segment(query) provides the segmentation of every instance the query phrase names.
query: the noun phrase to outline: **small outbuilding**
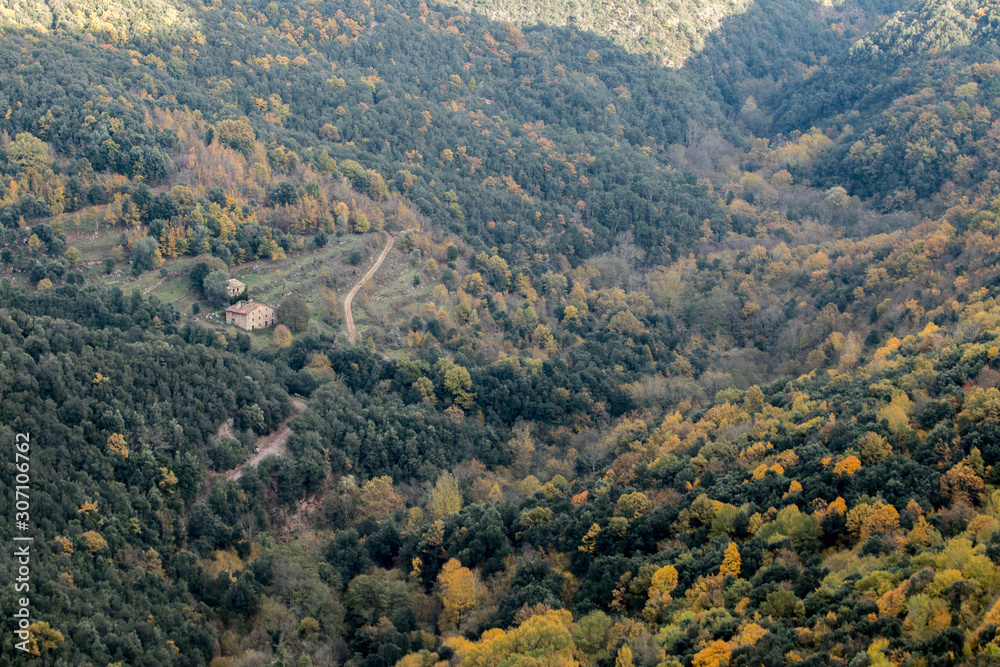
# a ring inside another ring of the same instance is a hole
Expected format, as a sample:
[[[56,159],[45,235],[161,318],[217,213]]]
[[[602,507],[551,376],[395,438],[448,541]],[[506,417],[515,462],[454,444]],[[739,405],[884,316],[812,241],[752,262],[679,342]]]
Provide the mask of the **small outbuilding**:
[[[231,298],[243,293],[246,287],[244,283],[236,279],[231,278],[227,284],[227,292],[229,297]]]

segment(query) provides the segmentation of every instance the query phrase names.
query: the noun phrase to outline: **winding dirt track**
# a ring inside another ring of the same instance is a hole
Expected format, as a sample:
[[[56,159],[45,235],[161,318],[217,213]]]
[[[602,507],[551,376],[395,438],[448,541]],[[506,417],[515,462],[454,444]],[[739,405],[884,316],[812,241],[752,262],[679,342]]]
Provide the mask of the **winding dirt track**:
[[[258,439],[257,444],[259,451],[246,461],[235,468],[224,473],[229,480],[235,481],[239,479],[245,467],[258,465],[265,457],[271,454],[280,455],[286,451],[285,442],[291,433],[291,429],[288,423],[290,419],[305,410],[307,402],[295,396],[292,400],[296,412],[281,423],[276,431]]]
[[[382,264],[393,245],[395,238],[387,233],[386,235],[388,239],[387,244],[378,257],[373,265],[347,295],[344,302],[345,317],[349,341],[352,343],[355,341],[357,333],[352,311],[352,306],[353,298],[366,281],[370,279]]]

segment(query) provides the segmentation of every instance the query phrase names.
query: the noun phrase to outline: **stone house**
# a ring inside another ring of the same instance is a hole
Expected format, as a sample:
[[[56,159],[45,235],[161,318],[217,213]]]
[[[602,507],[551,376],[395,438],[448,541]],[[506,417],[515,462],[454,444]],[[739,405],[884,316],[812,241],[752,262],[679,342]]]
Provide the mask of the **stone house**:
[[[271,307],[251,301],[239,301],[226,309],[226,323],[235,325],[249,331],[260,328],[265,328],[275,324],[275,310]]]

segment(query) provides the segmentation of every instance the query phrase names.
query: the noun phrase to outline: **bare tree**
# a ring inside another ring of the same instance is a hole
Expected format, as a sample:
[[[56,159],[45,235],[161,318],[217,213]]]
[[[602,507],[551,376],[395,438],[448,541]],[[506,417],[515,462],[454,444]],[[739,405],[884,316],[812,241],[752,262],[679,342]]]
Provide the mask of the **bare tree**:
[[[621,233],[616,238],[616,244],[612,249],[612,254],[623,261],[629,269],[626,277],[628,290],[633,291],[637,276],[638,265],[645,259],[646,252],[634,242],[634,238],[633,234],[630,230]]]
[[[611,451],[611,444],[608,439],[601,437],[599,432],[592,430],[578,436],[580,442],[575,445],[579,453],[578,460],[588,474],[593,474],[605,463]]]

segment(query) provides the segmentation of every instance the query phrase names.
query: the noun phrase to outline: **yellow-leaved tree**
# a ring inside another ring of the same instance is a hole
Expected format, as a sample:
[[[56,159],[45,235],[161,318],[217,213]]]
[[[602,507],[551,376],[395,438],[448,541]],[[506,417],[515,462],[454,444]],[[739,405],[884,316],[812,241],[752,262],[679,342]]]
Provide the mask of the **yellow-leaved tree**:
[[[454,402],[458,405],[466,409],[470,409],[474,404],[476,394],[469,391],[472,387],[472,383],[470,374],[464,366],[454,364],[450,364],[444,372],[444,388],[452,394]]]
[[[720,568],[720,573],[723,577],[727,575],[731,575],[739,578],[741,571],[741,557],[738,549],[735,543],[730,542],[725,551],[723,562]]]
[[[742,626],[733,640],[737,646],[751,646],[757,643],[767,634],[767,630],[755,622],[749,622]]]
[[[56,629],[51,627],[47,621],[40,621],[29,625],[29,647],[28,654],[34,658],[40,657],[41,653],[40,648],[53,651],[59,648],[64,641],[64,637],[61,632]]]
[[[643,613],[651,622],[656,622],[659,618],[662,611],[672,600],[671,593],[678,583],[678,573],[675,567],[671,565],[666,565],[657,570],[652,576],[649,591],[649,597]]]
[[[442,631],[458,626],[461,622],[462,615],[473,609],[477,601],[475,579],[473,573],[456,559],[452,558],[443,567],[438,577],[438,583],[441,588],[441,595],[444,609],[439,621]]]
[[[909,416],[912,414],[914,405],[905,392],[897,391],[896,392],[889,404],[885,406],[878,412],[877,417],[880,421],[884,419],[888,421],[890,431],[894,434],[899,434],[909,430]]]
[[[743,401],[743,407],[746,412],[751,415],[758,413],[762,410],[765,403],[765,398],[762,391],[758,385],[754,385],[744,394]]]
[[[849,511],[846,517],[846,525],[848,529],[859,541],[863,541],[876,532],[890,532],[899,527],[899,513],[892,505],[886,504],[881,501],[875,501],[873,504],[862,503]]]
[[[274,341],[277,346],[282,348],[290,346],[292,342],[292,336],[290,330],[284,324],[280,324],[275,327],[273,337]]]
[[[86,549],[93,554],[96,554],[107,546],[106,540],[98,533],[94,531],[87,531],[80,536]]]
[[[438,478],[427,507],[435,518],[440,518],[460,510],[462,506],[462,496],[456,479],[450,472],[443,472]]]
[[[22,169],[26,170],[30,169],[40,172],[52,162],[49,153],[49,146],[42,140],[29,133],[19,133],[6,149],[7,155],[11,160],[19,164]]]
[[[957,503],[969,503],[978,500],[979,496],[985,489],[985,484],[975,471],[964,462],[959,462],[940,478],[940,487],[942,494],[950,498]]]
[[[578,548],[579,551],[593,554],[595,549],[597,538],[601,531],[600,526],[595,522],[590,528],[587,533],[582,539],[582,543]]]
[[[730,644],[721,640],[717,640],[711,642],[694,656],[693,661],[694,667],[721,667],[729,664],[732,651]]]
[[[369,480],[362,488],[359,495],[359,504],[363,513],[367,516],[383,517],[390,514],[396,510],[405,507],[405,499],[393,488],[393,479],[389,476],[381,476]]]
[[[533,665],[537,667],[575,667],[579,665],[574,656],[575,647],[572,633],[572,614],[565,610],[551,610],[530,617],[513,630],[492,629],[484,632],[479,643],[469,646],[464,638],[449,638],[445,643],[454,647],[456,655],[462,655],[461,667],[497,667],[502,664]]]
[[[887,442],[885,438],[878,434],[873,432],[866,432],[859,441],[859,445],[861,453],[861,457],[868,465],[875,465],[887,457],[892,454],[892,446]]]
[[[129,452],[126,441],[123,435],[118,433],[112,433],[107,439],[106,444],[108,449],[121,456],[124,458],[128,458]]]

